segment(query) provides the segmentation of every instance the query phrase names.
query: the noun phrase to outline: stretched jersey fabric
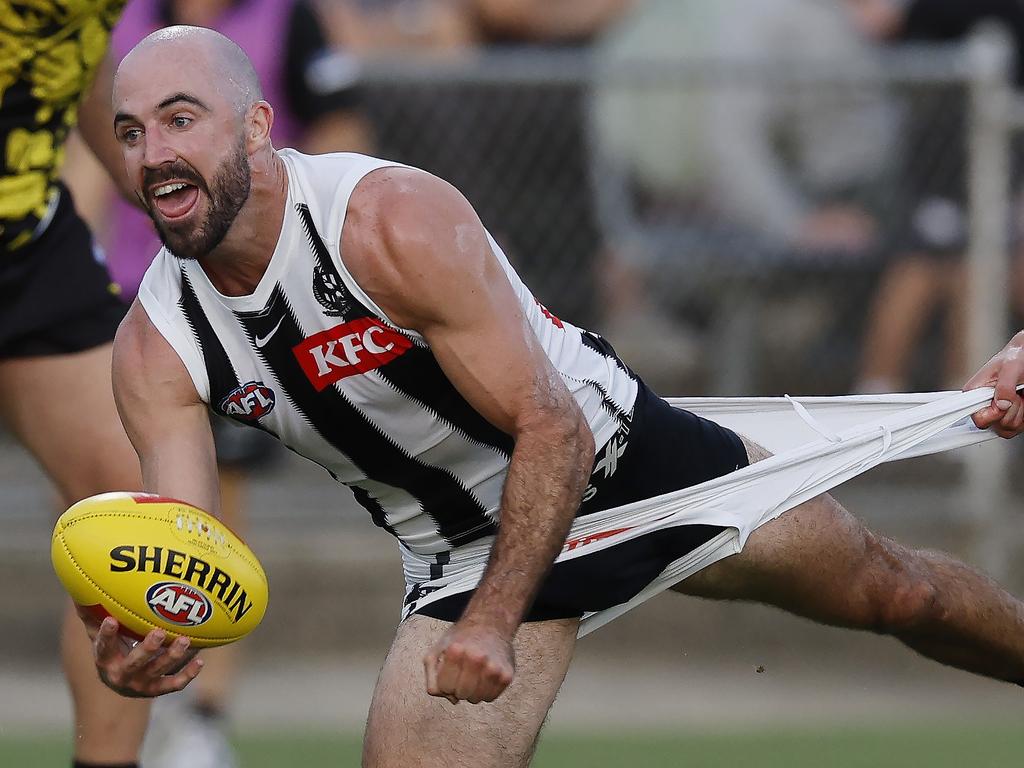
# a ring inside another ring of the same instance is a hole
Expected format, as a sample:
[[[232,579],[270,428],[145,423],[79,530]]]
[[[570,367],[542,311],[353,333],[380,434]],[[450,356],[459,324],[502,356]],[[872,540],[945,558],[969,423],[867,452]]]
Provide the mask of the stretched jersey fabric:
[[[700,484],[577,519],[556,562],[576,559],[671,526],[720,525],[726,530],[671,563],[647,587],[624,603],[584,615],[579,632],[583,636],[714,562],[741,551],[749,535],[761,525],[881,463],[975,444],[996,437],[992,431],[976,429],[968,416],[992,401],[992,387],[960,392],[809,398],[671,398],[669,403],[730,427],[779,454]],[[490,549],[475,542],[459,551],[442,576],[422,584],[418,607],[475,588],[483,572]]]
[[[325,467],[336,480],[347,485],[376,522],[401,540],[407,578],[427,581],[453,550],[494,534],[513,441],[472,409],[445,376],[424,339],[414,331],[397,327],[359,286],[345,267],[340,238],[350,194],[366,173],[395,163],[348,153],[314,156],[281,150],[290,183],[281,235],[265,274],[251,295],[229,298],[218,293],[197,261],[180,261],[163,248],[143,279],[138,298],[153,323],[182,359],[201,397],[214,412],[273,434],[293,450]],[[492,238],[489,245],[503,267],[533,330],[585,415],[599,447],[606,443],[629,417],[639,384],[602,338],[560,320],[534,299]]]
[[[55,211],[61,192],[57,184],[65,139],[76,122],[78,105],[106,54],[110,33],[127,0],[39,0],[35,2],[12,2],[0,1],[0,177],[0,252],[20,248],[39,235]]]

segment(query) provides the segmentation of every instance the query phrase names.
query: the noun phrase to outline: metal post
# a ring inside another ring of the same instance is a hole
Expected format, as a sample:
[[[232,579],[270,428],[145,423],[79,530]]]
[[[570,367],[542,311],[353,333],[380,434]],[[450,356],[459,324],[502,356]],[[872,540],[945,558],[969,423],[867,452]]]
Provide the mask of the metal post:
[[[968,183],[970,238],[967,257],[968,361],[971,371],[983,364],[1006,339],[1010,316],[1009,201],[1010,190],[1011,84],[1012,45],[1003,28],[985,27],[973,35],[968,45],[969,90]],[[1008,504],[1008,454],[1003,445],[989,443],[966,452],[965,508],[973,514],[975,526],[975,556],[979,565],[998,578],[1008,577],[1009,549],[1015,537],[1009,535],[1014,524]]]

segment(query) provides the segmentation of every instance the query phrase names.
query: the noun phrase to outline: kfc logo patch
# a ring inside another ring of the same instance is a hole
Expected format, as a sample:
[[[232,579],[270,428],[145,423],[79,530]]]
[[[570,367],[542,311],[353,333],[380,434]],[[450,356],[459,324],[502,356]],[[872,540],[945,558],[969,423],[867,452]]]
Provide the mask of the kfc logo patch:
[[[275,393],[261,382],[251,381],[236,388],[223,398],[219,407],[221,412],[230,417],[247,421],[255,421],[266,415],[273,410],[275,403]]]
[[[310,337],[292,349],[302,369],[317,391],[321,391],[329,385],[349,376],[366,373],[382,366],[403,354],[412,347],[412,342],[405,336],[375,319],[364,317],[339,325]]]

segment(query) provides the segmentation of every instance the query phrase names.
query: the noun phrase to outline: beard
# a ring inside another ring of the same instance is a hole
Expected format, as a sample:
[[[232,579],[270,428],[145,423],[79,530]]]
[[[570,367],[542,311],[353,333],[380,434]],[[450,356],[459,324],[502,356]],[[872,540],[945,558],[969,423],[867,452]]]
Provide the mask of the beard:
[[[158,216],[152,204],[147,204],[147,209],[162,242],[175,257],[185,260],[193,260],[205,257],[221,243],[251,192],[251,171],[242,137],[232,151],[215,171],[211,183],[207,185],[197,171],[185,161],[180,160],[148,175],[145,181],[147,188],[163,180],[180,179],[194,185],[206,196],[208,204],[205,216],[198,226],[189,222],[169,223]]]

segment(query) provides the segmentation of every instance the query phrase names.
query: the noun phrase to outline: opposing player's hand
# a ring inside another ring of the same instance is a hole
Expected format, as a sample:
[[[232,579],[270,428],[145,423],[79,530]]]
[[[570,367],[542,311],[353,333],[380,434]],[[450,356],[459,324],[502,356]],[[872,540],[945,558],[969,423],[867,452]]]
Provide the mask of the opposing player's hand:
[[[972,418],[979,428],[990,428],[1002,437],[1009,438],[1024,432],[1024,402],[1017,390],[1018,385],[1024,384],[1024,330],[1015,335],[1005,347],[985,364],[964,386],[964,390],[994,385],[995,391],[992,403],[974,414]]]
[[[144,639],[133,647],[118,634],[118,622],[107,616],[96,630],[93,641],[94,655],[100,679],[110,688],[122,696],[131,697],[153,697],[183,689],[197,676],[203,665],[202,659],[196,658],[197,651],[190,648],[188,638],[180,637],[165,647],[166,635],[163,630],[155,629],[148,633]]]
[[[454,704],[463,699],[473,704],[493,701],[506,689],[513,679],[515,668],[514,654],[511,639],[504,636],[492,627],[476,624],[467,626],[457,622],[430,650],[424,659],[427,688],[430,695],[446,698]]]

